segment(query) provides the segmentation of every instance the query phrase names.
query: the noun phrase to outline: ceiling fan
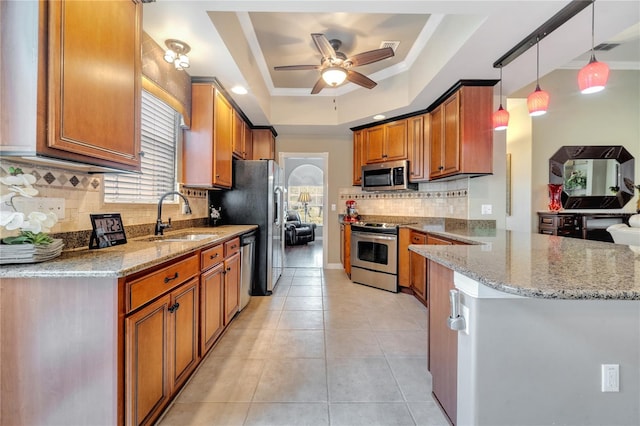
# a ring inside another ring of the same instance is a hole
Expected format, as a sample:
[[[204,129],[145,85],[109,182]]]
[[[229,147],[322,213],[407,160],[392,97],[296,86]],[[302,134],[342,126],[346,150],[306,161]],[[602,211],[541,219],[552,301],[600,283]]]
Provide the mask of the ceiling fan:
[[[346,80],[366,88],[371,89],[377,85],[377,83],[360,73],[351,69],[351,68],[376,62],[394,56],[394,50],[390,47],[382,48],[360,53],[350,57],[339,51],[342,42],[336,39],[328,40],[324,34],[314,33],[311,35],[316,46],[322,57],[319,65],[300,65],[278,66],[274,67],[274,70],[320,70],[322,74],[312,89],[311,94],[316,94],[326,87],[335,87],[341,84]]]

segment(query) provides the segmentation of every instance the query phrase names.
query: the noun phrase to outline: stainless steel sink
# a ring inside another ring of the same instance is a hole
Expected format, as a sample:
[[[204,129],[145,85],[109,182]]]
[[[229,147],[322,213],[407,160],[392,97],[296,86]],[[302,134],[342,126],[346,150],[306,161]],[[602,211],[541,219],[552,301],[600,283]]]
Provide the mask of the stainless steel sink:
[[[194,234],[191,233],[187,234],[178,234],[174,235],[158,236],[150,237],[147,241],[156,242],[183,242],[198,241],[211,238],[214,238],[218,236],[217,234]]]

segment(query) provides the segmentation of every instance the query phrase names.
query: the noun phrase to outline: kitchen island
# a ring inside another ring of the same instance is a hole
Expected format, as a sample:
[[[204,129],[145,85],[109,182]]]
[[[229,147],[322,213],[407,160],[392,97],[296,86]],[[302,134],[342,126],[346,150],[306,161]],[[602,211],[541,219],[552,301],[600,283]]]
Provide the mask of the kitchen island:
[[[2,391],[0,425],[93,424],[97,425],[140,424],[151,423],[195,368],[204,353],[228,322],[222,309],[237,302],[239,277],[239,236],[255,229],[256,225],[229,225],[211,228],[191,228],[167,233],[163,238],[149,236],[132,239],[125,244],[97,250],[82,249],[64,252],[56,259],[37,264],[4,265],[0,270],[0,378]],[[205,331],[210,339],[205,342],[202,335]]]
[[[440,232],[443,237],[477,244],[443,246],[411,245],[410,249],[428,259],[430,310],[430,338],[429,359],[435,397],[455,424],[467,425],[530,424],[623,425],[640,424],[640,254],[627,246],[595,241],[497,230],[482,236],[474,232]],[[451,331],[446,325],[449,312],[449,288],[459,291],[461,316],[465,319],[461,331]],[[619,377],[603,381],[602,365],[619,365]],[[443,344],[434,345],[432,338],[442,338]],[[442,346],[451,345],[443,358]],[[447,364],[446,374],[441,374],[442,364]],[[603,392],[607,385],[618,390]]]

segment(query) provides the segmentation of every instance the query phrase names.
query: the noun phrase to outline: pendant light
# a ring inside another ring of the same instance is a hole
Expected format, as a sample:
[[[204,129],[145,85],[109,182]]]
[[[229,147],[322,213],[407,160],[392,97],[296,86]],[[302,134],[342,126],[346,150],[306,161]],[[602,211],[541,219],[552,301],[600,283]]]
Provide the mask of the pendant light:
[[[580,70],[578,76],[578,83],[581,93],[586,94],[595,93],[601,91],[605,88],[609,75],[609,68],[606,63],[598,62],[595,57],[594,35],[595,0],[592,2],[592,36],[591,57],[589,63]]]
[[[545,114],[547,111],[549,103],[549,94],[545,91],[541,90],[539,84],[539,38],[536,39],[537,56],[536,85],[535,91],[528,96],[527,101],[527,105],[530,116],[539,116]]]
[[[502,103],[502,66],[500,66],[500,104],[498,110],[493,113],[492,117],[493,127],[495,131],[498,131],[507,129],[509,118],[509,112],[503,109]]]

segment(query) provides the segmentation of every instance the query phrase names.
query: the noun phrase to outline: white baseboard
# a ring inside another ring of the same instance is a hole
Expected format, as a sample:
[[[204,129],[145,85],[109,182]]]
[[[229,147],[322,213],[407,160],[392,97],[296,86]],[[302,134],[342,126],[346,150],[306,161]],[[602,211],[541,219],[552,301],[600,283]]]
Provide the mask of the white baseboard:
[[[343,268],[342,264],[338,263],[331,263],[326,265],[325,269],[343,269]]]

